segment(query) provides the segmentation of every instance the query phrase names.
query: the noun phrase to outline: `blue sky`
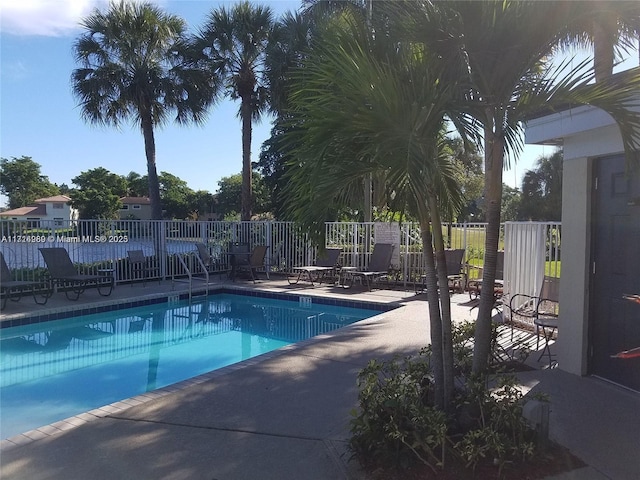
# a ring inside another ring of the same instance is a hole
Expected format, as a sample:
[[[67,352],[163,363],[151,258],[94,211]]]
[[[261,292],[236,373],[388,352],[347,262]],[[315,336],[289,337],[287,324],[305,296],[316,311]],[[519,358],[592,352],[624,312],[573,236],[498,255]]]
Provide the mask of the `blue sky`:
[[[0,0],[0,158],[29,156],[41,165],[41,172],[55,183],[72,185],[71,179],[86,170],[102,166],[114,173],[125,175],[131,171],[147,174],[143,139],[138,127],[124,124],[120,129],[90,126],[82,120],[77,103],[71,92],[70,75],[76,66],[72,54],[72,44],[81,32],[77,22],[97,7],[106,7],[105,0]],[[186,181],[192,189],[216,192],[220,178],[241,172],[241,141],[240,122],[237,117],[238,103],[226,101],[212,109],[206,124],[202,127],[168,124],[156,133],[157,161],[158,171],[167,171]],[[192,32],[200,27],[210,11],[220,5],[234,3],[208,0],[155,0],[164,10],[184,17]],[[505,173],[505,182],[512,186],[519,185],[523,172],[533,167],[536,157],[553,153],[552,147],[527,147],[514,167]],[[256,161],[262,142],[269,137],[270,117],[253,127],[252,158]],[[301,2],[288,0],[272,0],[257,3],[268,4],[278,16],[288,10],[296,10]],[[629,66],[638,66],[637,54],[631,54],[635,62]]]

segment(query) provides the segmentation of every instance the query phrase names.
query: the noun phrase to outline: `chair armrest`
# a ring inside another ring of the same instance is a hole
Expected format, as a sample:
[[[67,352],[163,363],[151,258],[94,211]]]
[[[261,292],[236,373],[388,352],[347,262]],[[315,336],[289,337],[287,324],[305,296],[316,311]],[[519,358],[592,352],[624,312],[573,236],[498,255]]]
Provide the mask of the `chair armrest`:
[[[555,300],[543,298],[539,298],[537,302],[536,309],[536,317],[557,318],[558,314],[559,303]]]
[[[538,297],[524,294],[515,294],[510,299],[509,308],[512,313],[521,316],[529,318],[533,318],[537,317],[538,301]]]

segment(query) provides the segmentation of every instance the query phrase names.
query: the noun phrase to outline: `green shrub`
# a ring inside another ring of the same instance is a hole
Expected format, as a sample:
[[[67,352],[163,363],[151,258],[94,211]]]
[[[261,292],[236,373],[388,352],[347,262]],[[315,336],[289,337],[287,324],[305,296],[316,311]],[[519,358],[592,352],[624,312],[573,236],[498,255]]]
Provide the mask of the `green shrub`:
[[[415,457],[432,468],[444,464],[442,454],[446,437],[447,423],[445,414],[430,405],[431,370],[425,355],[421,354],[418,359],[406,358],[400,362],[397,358],[386,363],[373,360],[358,374],[359,400],[360,410],[352,412],[354,417],[351,423],[352,435],[350,445],[353,451],[364,457],[373,458],[383,463],[407,467]]]
[[[501,374],[494,378],[495,387],[490,388],[486,383],[470,378],[472,324],[456,325],[453,330],[457,383],[461,385],[447,414],[432,405],[432,373],[429,362],[430,348],[423,349],[418,355],[386,361],[371,360],[358,376],[359,408],[352,412],[350,448],[363,463],[372,466],[408,468],[419,462],[429,466],[434,471],[446,468],[447,458],[458,457],[468,468],[475,470],[478,465],[487,464],[498,466],[499,470],[509,463],[530,460],[536,450],[535,435],[522,416],[524,398],[514,376]]]
[[[496,388],[487,388],[484,383],[472,379],[456,401],[459,423],[464,429],[460,434],[462,438],[452,446],[464,461],[467,467],[476,468],[478,464],[487,461],[502,469],[506,463],[517,461],[529,461],[535,453],[535,431],[531,430],[522,415],[522,410],[525,400],[522,392],[517,385],[517,379],[511,375],[499,375]]]

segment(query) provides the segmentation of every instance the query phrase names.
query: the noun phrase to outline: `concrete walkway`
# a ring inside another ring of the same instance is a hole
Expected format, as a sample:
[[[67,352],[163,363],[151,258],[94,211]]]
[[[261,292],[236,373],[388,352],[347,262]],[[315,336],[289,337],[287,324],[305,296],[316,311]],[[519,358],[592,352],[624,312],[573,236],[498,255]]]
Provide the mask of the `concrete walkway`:
[[[373,291],[364,292],[354,290],[339,293],[353,298],[402,303],[402,307],[348,327],[179,384],[90,413],[74,421],[78,426],[57,425],[34,432],[20,446],[3,441],[0,459],[0,479],[110,479],[300,480],[365,479],[359,467],[349,460],[348,448],[350,410],[357,405],[356,374],[373,358],[385,358],[417,352],[429,339],[426,302],[408,292]],[[527,388],[548,393],[552,401],[551,436],[588,463],[589,467],[557,479],[640,479],[640,395],[588,378],[579,378],[555,369],[530,371],[521,375]],[[468,308],[458,306],[466,297],[457,296],[453,299],[455,319],[472,318]],[[333,288],[297,289],[298,292],[322,295],[337,295]],[[297,291],[279,282],[266,282],[258,286],[281,291]],[[115,290],[140,292],[139,287],[122,286]]]

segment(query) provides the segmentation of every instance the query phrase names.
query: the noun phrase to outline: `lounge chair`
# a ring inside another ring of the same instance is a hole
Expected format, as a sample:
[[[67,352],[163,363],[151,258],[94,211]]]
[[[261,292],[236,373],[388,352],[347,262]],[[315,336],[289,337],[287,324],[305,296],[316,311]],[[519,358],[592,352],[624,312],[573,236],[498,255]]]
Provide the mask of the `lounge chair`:
[[[292,270],[298,274],[294,282],[291,278],[287,277],[289,284],[293,285],[298,284],[301,279],[305,276],[313,287],[315,276],[315,281],[322,283],[323,279],[329,275],[334,276],[336,271],[338,259],[342,250],[338,248],[330,248],[319,254],[314,265],[295,267]]]
[[[365,283],[369,291],[371,290],[373,282],[380,277],[388,275],[394,248],[394,244],[377,243],[374,246],[370,260],[367,269],[359,271],[357,270],[348,272],[350,282],[349,283],[348,287],[352,286],[355,279],[358,278]]]
[[[19,301],[24,294],[29,293],[33,296],[35,302],[42,305],[46,304],[47,300],[51,295],[51,288],[44,288],[43,282],[33,281],[12,280],[11,272],[5,260],[4,256],[0,251],[0,293],[2,300],[0,310],[4,310],[8,299],[15,301]],[[43,300],[38,300],[39,296]]]
[[[236,252],[233,257],[231,278],[235,281],[237,274],[243,271],[247,271],[255,284],[257,277],[257,269],[264,268],[265,258],[269,246],[259,245],[254,247],[251,253],[243,252]]]
[[[78,300],[79,296],[84,292],[86,288],[93,287],[97,288],[98,292],[101,296],[109,296],[113,290],[114,282],[113,276],[109,275],[99,275],[79,274],[72,262],[66,249],[59,247],[51,248],[39,248],[47,267],[48,273],[53,285],[64,288],[66,296],[70,300]]]

